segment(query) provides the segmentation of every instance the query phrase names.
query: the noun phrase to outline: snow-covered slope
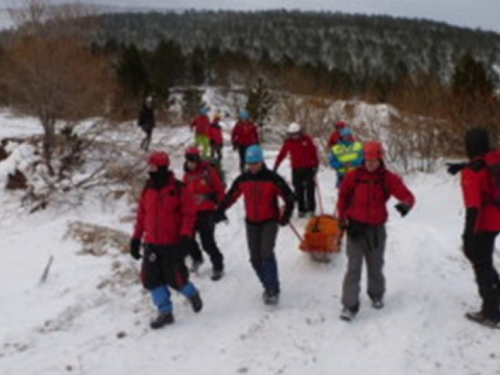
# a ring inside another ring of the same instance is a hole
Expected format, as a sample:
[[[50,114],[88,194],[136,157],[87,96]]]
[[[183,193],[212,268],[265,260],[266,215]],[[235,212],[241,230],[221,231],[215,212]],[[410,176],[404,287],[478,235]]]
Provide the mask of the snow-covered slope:
[[[390,375],[413,374],[500,374],[499,357],[500,337],[497,332],[465,321],[463,313],[478,306],[479,302],[471,270],[460,252],[459,243],[463,214],[457,181],[443,174],[411,175],[404,178],[418,198],[416,208],[403,220],[391,209],[385,271],[388,284],[385,309],[372,310],[364,293],[360,313],[351,324],[339,320],[341,283],[346,264],[345,252],[336,255],[331,263],[315,263],[298,250],[298,241],[289,228],[281,228],[276,248],[282,285],[282,296],[278,307],[262,305],[260,287],[248,261],[241,201],[228,212],[229,223],[217,227],[217,239],[226,258],[226,276],[217,283],[211,282],[207,263],[192,279],[201,291],[205,305],[201,314],[194,314],[182,297],[174,295],[176,323],[159,331],[151,331],[147,323],[155,313],[149,298],[137,281],[138,263],[111,245],[100,256],[81,251],[81,246],[74,238],[65,236],[69,224],[75,221],[103,226],[130,233],[133,225],[126,219],[134,208],[124,199],[103,203],[98,197],[88,196],[84,204],[72,209],[53,207],[28,215],[19,206],[18,193],[2,192],[0,220],[0,318],[0,375],[31,375],[78,374],[84,375],[161,374],[207,375],[252,374],[260,375],[345,374],[353,375],[378,374]],[[174,144],[186,142],[190,135],[184,127],[176,130],[158,128],[153,140],[154,146],[174,150]],[[336,194],[334,173],[323,166],[319,175],[324,211],[332,212]],[[33,119],[11,119],[1,116],[0,136],[39,132]],[[235,154],[228,146],[224,150],[224,166],[231,181],[235,176],[238,162]],[[132,126],[129,130],[130,147],[139,149],[141,133]],[[54,260],[46,281],[41,284],[40,277],[51,255]],[[181,168],[179,152],[174,152],[174,168],[179,175]],[[303,231],[305,219],[293,218],[293,224]],[[279,171],[289,180],[288,164],[284,164]],[[271,163],[277,151],[266,151],[267,160]]]

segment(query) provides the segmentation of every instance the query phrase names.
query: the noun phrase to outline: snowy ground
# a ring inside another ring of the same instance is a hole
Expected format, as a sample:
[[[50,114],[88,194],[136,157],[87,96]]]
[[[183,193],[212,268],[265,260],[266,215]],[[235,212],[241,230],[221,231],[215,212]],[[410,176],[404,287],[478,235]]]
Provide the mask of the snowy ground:
[[[229,211],[229,223],[218,226],[217,239],[226,258],[227,276],[217,283],[210,281],[207,263],[192,279],[201,291],[206,306],[198,316],[180,296],[174,295],[176,323],[162,330],[152,331],[147,324],[155,312],[147,294],[143,293],[135,278],[118,277],[121,271],[138,269],[139,264],[112,248],[102,256],[82,255],[80,243],[64,237],[70,222],[79,221],[101,225],[131,233],[132,223],[123,220],[133,209],[126,201],[102,202],[91,196],[78,209],[64,210],[53,207],[28,216],[19,206],[17,193],[2,192],[0,219],[0,273],[2,280],[0,291],[0,375],[33,375],[78,374],[87,375],[156,374],[210,375],[248,374],[263,375],[344,374],[349,375],[382,374],[386,375],[419,374],[489,375],[500,374],[500,333],[464,320],[464,312],[478,307],[479,302],[471,270],[458,248],[463,214],[457,181],[443,174],[406,176],[405,180],[417,196],[417,205],[407,218],[402,219],[391,209],[385,271],[388,283],[386,307],[380,311],[370,308],[367,296],[363,293],[361,310],[355,321],[348,323],[339,320],[341,283],[346,264],[345,254],[341,251],[330,264],[315,263],[298,250],[298,242],[289,228],[280,229],[277,250],[282,286],[282,296],[278,307],[268,307],[261,303],[261,289],[248,261],[241,202]],[[0,137],[40,132],[33,119],[13,119],[1,114]],[[324,209],[331,213],[335,201],[334,174],[324,167],[319,174]],[[167,149],[190,136],[186,129],[170,130],[163,129],[154,134],[155,146]],[[226,147],[224,163],[231,181],[237,168],[237,157]],[[38,282],[50,256],[55,258],[46,283]],[[130,127],[131,148],[139,148],[140,132]],[[293,223],[302,231],[306,220],[294,218]],[[279,171],[289,180],[289,165],[283,165]],[[270,164],[277,153],[268,151],[266,155]],[[180,171],[180,159],[174,155],[175,170]]]

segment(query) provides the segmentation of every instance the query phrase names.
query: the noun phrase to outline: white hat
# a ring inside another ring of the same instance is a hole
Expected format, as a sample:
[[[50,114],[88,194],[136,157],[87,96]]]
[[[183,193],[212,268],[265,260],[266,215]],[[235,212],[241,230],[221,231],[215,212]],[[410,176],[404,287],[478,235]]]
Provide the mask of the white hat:
[[[301,130],[301,126],[297,123],[293,122],[289,124],[287,131],[290,134],[299,133]]]

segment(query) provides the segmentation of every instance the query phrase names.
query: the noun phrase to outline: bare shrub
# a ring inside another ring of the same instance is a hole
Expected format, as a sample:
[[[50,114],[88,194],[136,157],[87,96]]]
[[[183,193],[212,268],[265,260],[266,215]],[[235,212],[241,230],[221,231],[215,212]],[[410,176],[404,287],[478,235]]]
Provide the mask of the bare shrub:
[[[127,253],[129,244],[130,235],[121,231],[103,226],[77,221],[69,224],[65,237],[74,239],[80,243],[82,247],[80,254],[88,254],[97,256],[101,256],[107,254],[109,255],[110,249],[116,249],[121,253]]]

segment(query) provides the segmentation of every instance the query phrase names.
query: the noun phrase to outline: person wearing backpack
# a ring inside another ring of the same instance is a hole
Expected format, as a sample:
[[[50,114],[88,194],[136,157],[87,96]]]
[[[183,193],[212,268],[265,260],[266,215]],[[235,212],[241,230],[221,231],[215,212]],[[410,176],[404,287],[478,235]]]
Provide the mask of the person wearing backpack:
[[[461,178],[461,187],[466,211],[464,228],[462,236],[464,254],[471,264],[473,268],[479,293],[482,303],[480,311],[466,312],[466,318],[490,327],[500,328],[500,313],[499,304],[500,282],[498,273],[495,268],[493,259],[495,239],[500,231],[500,150],[490,150],[489,136],[487,130],[480,128],[472,128],[465,133],[465,147],[469,163],[462,165]]]
[[[363,161],[363,146],[361,142],[355,141],[351,131],[347,128],[341,128],[340,133],[341,139],[331,148],[331,153],[329,162],[331,167],[337,172],[337,178],[336,187],[339,188],[346,173],[361,165]]]
[[[189,300],[195,313],[202,310],[202,302],[199,292],[193,283],[189,281],[189,273],[184,263],[184,254],[189,245],[194,229],[196,215],[193,199],[182,182],[178,181],[169,169],[170,161],[168,154],[156,150],[149,157],[147,162],[149,173],[149,177],[140,197],[133,234],[130,243],[130,254],[135,260],[143,259],[140,273],[143,286],[150,292],[152,299],[158,310],[158,315],[150,324],[150,328],[157,329],[174,322],[173,308],[170,288],[179,292]],[[143,251],[141,255],[141,246]]]
[[[216,282],[223,277],[224,271],[223,256],[215,240],[215,224],[213,216],[215,210],[224,197],[225,187],[218,172],[208,161],[202,161],[200,153],[197,147],[189,147],[185,153],[184,175],[183,180],[186,185],[188,191],[193,195],[195,204],[196,216],[195,230],[198,234],[200,238],[203,250],[209,255],[212,266],[212,274],[211,279]],[[192,269],[195,273],[203,262],[203,257],[197,242],[193,239],[189,253],[194,263]]]
[[[386,291],[385,280],[383,269],[386,238],[385,223],[388,217],[386,205],[391,195],[400,201],[394,206],[401,216],[406,216],[415,204],[414,196],[398,175],[386,169],[383,159],[384,151],[381,144],[375,141],[365,143],[364,150],[364,164],[352,171],[347,173],[340,187],[337,204],[337,210],[340,221],[347,232],[347,245],[346,250],[348,261],[347,269],[343,282],[341,302],[343,306],[340,318],[347,321],[352,320],[359,310],[360,304],[359,297],[363,258],[366,262],[368,278],[367,292],[372,302],[372,307],[378,309],[384,306],[384,295]]]

